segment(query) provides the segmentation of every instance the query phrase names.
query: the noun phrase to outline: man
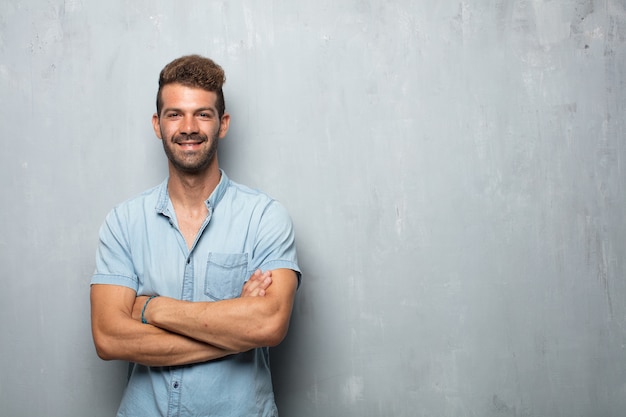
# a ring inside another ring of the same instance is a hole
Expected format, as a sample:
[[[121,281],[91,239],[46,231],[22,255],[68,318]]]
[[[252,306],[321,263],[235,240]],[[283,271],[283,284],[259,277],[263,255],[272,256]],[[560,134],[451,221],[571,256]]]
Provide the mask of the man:
[[[268,347],[280,343],[287,331],[295,293],[300,279],[291,220],[282,206],[267,196],[231,181],[218,166],[217,148],[219,140],[226,136],[231,119],[225,110],[222,86],[225,79],[222,68],[209,59],[194,55],[175,59],[160,72],[156,111],[152,119],[155,135],[161,140],[168,159],[169,176],[162,184],[114,208],[101,228],[95,271],[91,281],[92,331],[98,355],[104,360],[120,359],[134,364],[117,416],[277,416],[269,367]]]

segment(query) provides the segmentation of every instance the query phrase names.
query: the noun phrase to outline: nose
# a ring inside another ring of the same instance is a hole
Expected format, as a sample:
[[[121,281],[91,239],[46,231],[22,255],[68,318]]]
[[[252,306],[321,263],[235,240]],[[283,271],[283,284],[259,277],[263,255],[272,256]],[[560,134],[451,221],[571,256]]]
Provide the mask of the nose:
[[[199,132],[198,125],[196,119],[193,115],[186,115],[183,120],[181,124],[181,128],[180,130],[182,134],[194,134]]]

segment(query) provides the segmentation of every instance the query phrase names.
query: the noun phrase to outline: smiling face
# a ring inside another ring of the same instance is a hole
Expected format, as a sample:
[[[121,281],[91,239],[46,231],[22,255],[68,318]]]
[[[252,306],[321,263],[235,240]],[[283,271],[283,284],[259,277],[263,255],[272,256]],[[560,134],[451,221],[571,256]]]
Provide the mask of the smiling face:
[[[162,140],[164,149],[169,161],[170,168],[180,173],[189,174],[199,174],[211,169],[217,170],[217,153],[218,141],[225,136],[228,130],[230,118],[228,114],[224,114],[220,119],[216,105],[217,97],[215,92],[207,91],[200,88],[189,87],[178,83],[164,85],[161,92],[162,106],[161,113],[153,116],[153,127],[156,135]]]

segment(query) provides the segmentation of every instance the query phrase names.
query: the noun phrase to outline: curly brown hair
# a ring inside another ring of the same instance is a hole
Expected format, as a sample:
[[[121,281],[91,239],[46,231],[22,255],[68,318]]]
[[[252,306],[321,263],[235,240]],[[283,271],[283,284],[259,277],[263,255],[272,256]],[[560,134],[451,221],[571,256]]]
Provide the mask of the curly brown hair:
[[[225,77],[224,70],[212,60],[198,55],[188,55],[176,59],[165,66],[160,73],[159,78],[159,87],[156,100],[157,114],[160,117],[163,104],[161,94],[162,89],[166,84],[178,83],[188,87],[198,88],[217,93],[217,98],[216,105],[219,117],[221,118],[225,111],[225,102],[222,87],[225,82]]]

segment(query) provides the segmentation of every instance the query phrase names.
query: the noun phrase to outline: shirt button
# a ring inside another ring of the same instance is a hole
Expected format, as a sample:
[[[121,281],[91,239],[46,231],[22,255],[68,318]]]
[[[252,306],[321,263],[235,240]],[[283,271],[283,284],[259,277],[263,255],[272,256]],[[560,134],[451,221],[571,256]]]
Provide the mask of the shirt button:
[[[189,257],[187,260],[187,264],[190,264],[191,260]]]
[[[179,387],[179,382],[174,382],[173,384],[173,388],[176,389],[180,388]]]

